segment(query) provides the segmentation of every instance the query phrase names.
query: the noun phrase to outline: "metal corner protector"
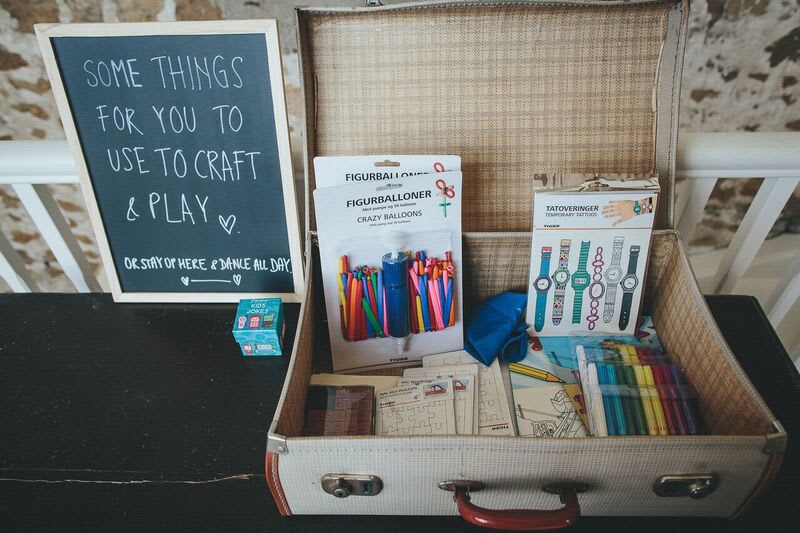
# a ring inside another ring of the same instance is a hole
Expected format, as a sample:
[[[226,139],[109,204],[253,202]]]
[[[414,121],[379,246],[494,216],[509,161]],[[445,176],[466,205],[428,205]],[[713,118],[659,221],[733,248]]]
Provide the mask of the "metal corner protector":
[[[765,435],[765,443],[763,448],[763,452],[770,455],[778,453],[784,453],[787,447],[788,443],[787,433],[781,423],[777,420],[773,420],[772,422],[776,431]]]
[[[287,454],[288,452],[287,438],[285,436],[277,434],[271,430],[268,434],[267,441],[267,451],[281,455]]]

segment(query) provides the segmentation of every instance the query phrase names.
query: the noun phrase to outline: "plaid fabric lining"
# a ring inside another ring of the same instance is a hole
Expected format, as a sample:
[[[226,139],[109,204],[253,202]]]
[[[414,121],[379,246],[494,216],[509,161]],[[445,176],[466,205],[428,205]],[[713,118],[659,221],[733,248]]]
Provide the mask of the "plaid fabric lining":
[[[651,173],[654,169],[654,89],[669,3],[593,8],[521,5],[444,7],[427,9],[424,17],[418,9],[369,13],[316,14],[308,19],[309,53],[315,87],[314,146],[310,148],[314,155],[449,153],[461,155],[465,180],[464,231],[529,231],[533,172],[564,172]]]
[[[774,418],[739,365],[710,314],[699,291],[685,255],[680,248],[676,232],[669,232],[654,236],[649,275],[658,280],[656,289],[649,293],[653,319],[665,348],[671,356],[684,370],[688,380],[697,390],[701,415],[706,432],[715,435],[751,435],[775,432],[771,422]],[[669,249],[671,253],[665,254],[663,249]]]

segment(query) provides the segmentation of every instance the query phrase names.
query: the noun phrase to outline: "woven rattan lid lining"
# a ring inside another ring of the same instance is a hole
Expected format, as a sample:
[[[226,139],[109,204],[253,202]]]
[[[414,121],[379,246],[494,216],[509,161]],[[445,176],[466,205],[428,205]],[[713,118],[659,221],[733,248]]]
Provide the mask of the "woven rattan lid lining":
[[[655,152],[655,117],[654,90],[669,10],[676,8],[671,2],[619,6],[553,6],[531,5],[451,6],[368,12],[306,13],[301,28],[305,57],[306,83],[313,80],[313,93],[309,105],[310,156],[327,155],[440,153],[461,155],[465,179],[463,231],[526,231],[531,227],[531,180],[534,172],[653,173]],[[309,187],[314,190],[312,169]]]

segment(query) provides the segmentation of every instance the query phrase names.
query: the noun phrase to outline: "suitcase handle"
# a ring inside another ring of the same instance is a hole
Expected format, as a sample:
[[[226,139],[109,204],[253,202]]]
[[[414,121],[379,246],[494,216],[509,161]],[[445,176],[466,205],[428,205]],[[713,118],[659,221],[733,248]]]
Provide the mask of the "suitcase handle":
[[[518,531],[539,531],[564,528],[573,525],[578,519],[580,515],[580,508],[575,488],[562,488],[558,490],[563,507],[555,510],[491,510],[477,506],[470,501],[469,488],[465,486],[455,486],[455,494],[454,498],[460,515],[463,519],[475,525],[492,529],[500,529]]]

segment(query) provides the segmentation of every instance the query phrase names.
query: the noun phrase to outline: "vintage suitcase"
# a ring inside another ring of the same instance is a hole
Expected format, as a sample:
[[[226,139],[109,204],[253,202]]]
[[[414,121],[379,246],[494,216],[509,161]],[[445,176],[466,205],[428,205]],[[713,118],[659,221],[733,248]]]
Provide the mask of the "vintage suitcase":
[[[306,112],[306,293],[283,394],[268,435],[265,475],[282,514],[450,514],[460,512],[475,523],[515,527],[570,524],[580,512],[589,515],[737,516],[753,502],[777,473],[788,438],[738,364],[722,337],[699,291],[681,242],[672,226],[678,104],[688,2],[670,0],[428,2],[354,9],[303,8],[296,11]],[[310,193],[315,187],[312,158],[320,154],[449,153],[461,155],[464,177],[463,229],[465,307],[507,289],[527,290],[533,172],[660,173],[663,188],[654,235],[645,302],[667,349],[685,370],[696,389],[707,436],[554,439],[472,436],[383,438],[382,437],[301,437],[306,390],[312,373],[330,365]],[[478,265],[492,262],[504,265],[493,278],[473,275]],[[490,509],[560,509],[559,492],[565,509],[558,511],[509,514]],[[458,508],[451,493],[439,487],[458,488]]]

